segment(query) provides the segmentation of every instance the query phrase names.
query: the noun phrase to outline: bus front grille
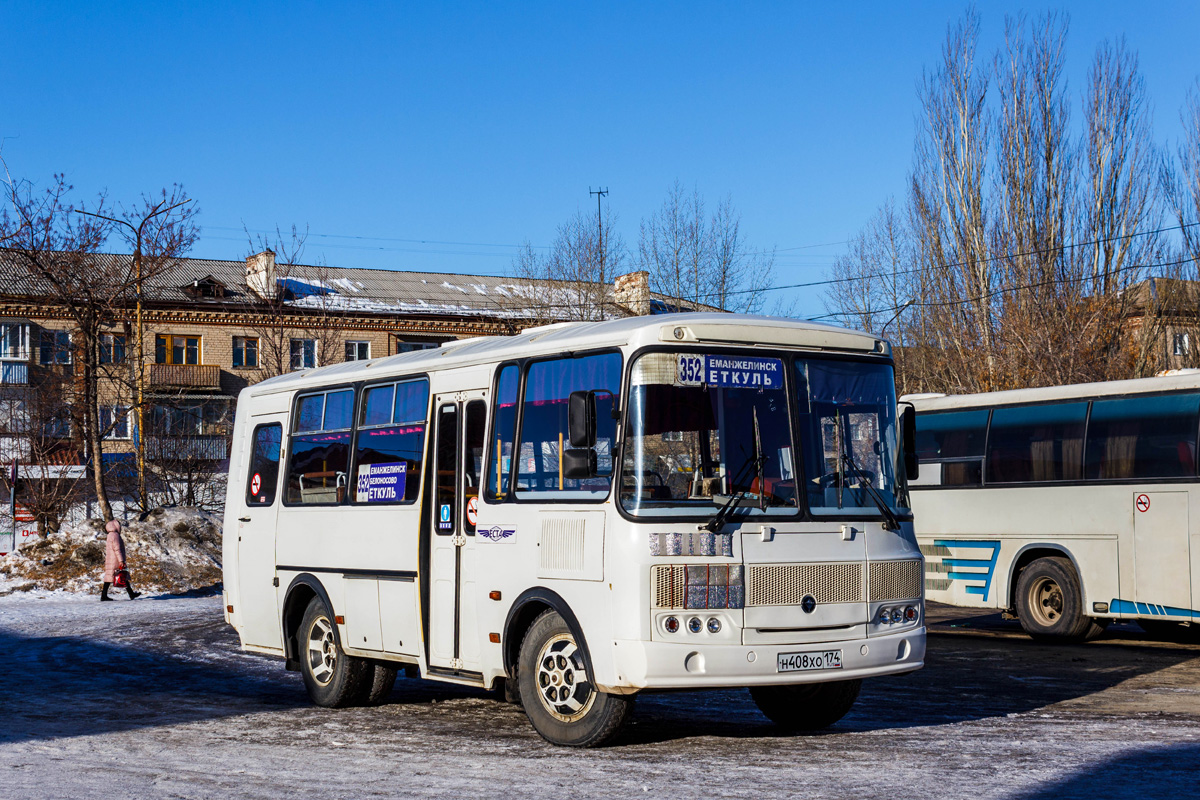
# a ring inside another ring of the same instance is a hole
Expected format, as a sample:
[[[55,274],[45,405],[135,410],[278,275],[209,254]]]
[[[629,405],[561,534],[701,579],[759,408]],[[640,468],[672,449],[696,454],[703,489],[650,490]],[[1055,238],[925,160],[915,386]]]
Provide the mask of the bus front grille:
[[[919,599],[922,595],[922,585],[924,576],[921,559],[909,559],[904,560],[871,562],[869,566],[869,600],[873,602],[912,599]]]
[[[805,596],[810,595],[820,604],[862,602],[864,598],[863,563],[829,563],[762,565],[748,565],[747,570],[747,606],[781,606],[800,605]]]

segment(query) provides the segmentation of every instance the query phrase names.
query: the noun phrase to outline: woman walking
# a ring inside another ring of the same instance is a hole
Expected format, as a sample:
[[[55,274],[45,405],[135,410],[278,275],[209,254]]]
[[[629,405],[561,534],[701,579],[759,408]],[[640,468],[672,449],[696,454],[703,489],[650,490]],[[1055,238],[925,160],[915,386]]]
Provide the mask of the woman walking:
[[[106,523],[106,552],[101,601],[110,601],[114,599],[108,596],[109,587],[114,581],[116,573],[126,569],[125,555],[125,546],[120,533],[121,525],[119,521],[114,519]],[[132,588],[131,583],[126,583],[125,587],[131,600],[139,596],[141,592],[135,592]]]

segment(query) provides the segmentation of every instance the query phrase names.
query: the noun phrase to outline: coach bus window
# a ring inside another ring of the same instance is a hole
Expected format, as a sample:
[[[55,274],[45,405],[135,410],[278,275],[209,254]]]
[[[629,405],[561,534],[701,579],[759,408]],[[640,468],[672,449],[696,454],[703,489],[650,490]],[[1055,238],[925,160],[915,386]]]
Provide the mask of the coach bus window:
[[[931,413],[919,413],[916,419],[917,432],[916,449],[921,464],[934,463],[941,465],[941,486],[979,486],[982,481],[982,466],[988,418],[988,410]]]
[[[428,400],[428,382],[423,379],[396,384],[368,387],[365,391],[356,443],[354,466],[354,490],[351,502],[362,504],[412,503],[417,499],[421,480]]]
[[[583,357],[537,362],[529,365],[524,395],[521,440],[518,456],[517,492],[520,497],[535,494],[576,499],[604,497],[608,492],[612,471],[612,446],[615,438],[616,422],[612,414],[620,383],[621,357],[617,352]],[[568,446],[568,401],[571,391],[596,390],[596,451],[598,475],[588,478],[566,478],[563,471],[563,450]]]
[[[993,411],[988,439],[987,483],[1007,483],[1076,480],[1082,479],[1083,434],[1087,412],[1087,401],[1019,407],[998,408]]]
[[[476,529],[473,507],[477,509],[483,465],[483,453],[485,437],[486,405],[482,400],[473,400],[466,405],[464,436],[464,502],[467,512],[465,516],[465,531],[469,534],[474,534]]]
[[[1108,480],[1189,477],[1196,475],[1197,418],[1200,407],[1200,394],[1180,394],[1093,401],[1088,433],[1086,475],[1089,479]]]
[[[282,433],[282,425],[276,424],[259,425],[254,431],[248,478],[246,502],[247,506],[271,506],[275,498],[278,474]]]
[[[503,499],[508,495],[513,446],[517,413],[519,369],[516,365],[507,365],[501,369],[493,410],[493,440],[489,452],[486,496],[490,499]]]
[[[347,483],[353,401],[354,393],[351,389],[302,396],[297,402],[296,419],[290,454],[285,504],[326,505],[341,503],[345,497]],[[318,419],[324,420],[316,429],[312,427]]]

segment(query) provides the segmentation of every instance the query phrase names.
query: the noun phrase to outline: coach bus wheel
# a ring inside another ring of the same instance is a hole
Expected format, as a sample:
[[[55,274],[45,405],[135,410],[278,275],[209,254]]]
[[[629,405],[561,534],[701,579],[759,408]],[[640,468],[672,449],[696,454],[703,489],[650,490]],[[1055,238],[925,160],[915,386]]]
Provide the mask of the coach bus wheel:
[[[1021,572],[1016,589],[1017,614],[1022,628],[1037,641],[1083,641],[1094,637],[1104,630],[1105,624],[1084,615],[1081,583],[1072,563],[1065,557],[1045,557],[1033,561]]]
[[[349,656],[341,651],[334,633],[332,615],[319,598],[312,598],[306,610],[300,628],[300,651],[301,670],[306,688],[311,699],[316,705],[327,707],[344,707],[362,702],[368,695],[373,677],[372,665],[362,659]]]
[[[523,639],[519,655],[518,678],[522,705],[532,725],[544,739],[554,744],[581,747],[601,746],[616,735],[632,712],[633,698],[598,692],[587,672],[581,651],[570,629],[558,613],[547,610],[535,620]]]
[[[750,689],[751,697],[763,714],[779,727],[788,732],[814,731],[824,729],[835,723],[848,713],[858,697],[861,686],[861,680],[842,681],[795,685],[754,687]]]

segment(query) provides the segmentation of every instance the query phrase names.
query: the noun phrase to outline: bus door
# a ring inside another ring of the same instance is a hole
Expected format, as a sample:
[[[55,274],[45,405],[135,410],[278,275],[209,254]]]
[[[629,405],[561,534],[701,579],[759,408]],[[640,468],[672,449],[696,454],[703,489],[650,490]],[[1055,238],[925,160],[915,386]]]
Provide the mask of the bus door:
[[[429,663],[431,667],[462,672],[479,672],[481,668],[475,592],[477,569],[475,541],[476,516],[479,500],[486,415],[486,392],[481,390],[438,395],[434,399],[435,439],[432,499],[426,512],[430,515],[430,598]]]
[[[276,647],[282,646],[276,595],[276,520],[279,503],[277,498],[284,425],[288,419],[286,413],[251,416],[247,427],[251,435],[243,450],[239,462],[241,474],[230,479],[240,482],[242,490],[238,510],[237,549],[238,601],[244,641],[249,644]]]

